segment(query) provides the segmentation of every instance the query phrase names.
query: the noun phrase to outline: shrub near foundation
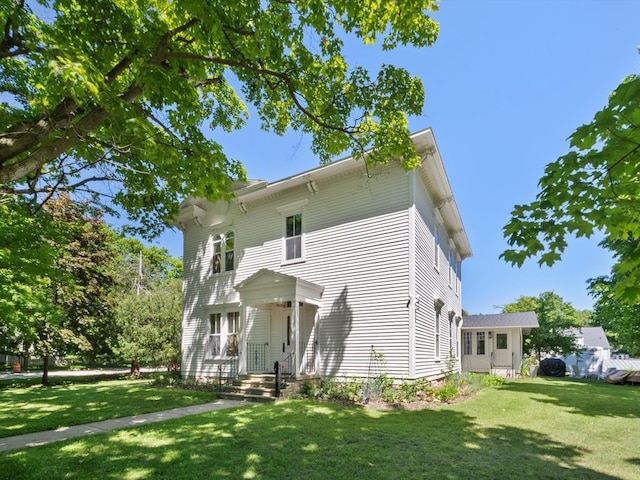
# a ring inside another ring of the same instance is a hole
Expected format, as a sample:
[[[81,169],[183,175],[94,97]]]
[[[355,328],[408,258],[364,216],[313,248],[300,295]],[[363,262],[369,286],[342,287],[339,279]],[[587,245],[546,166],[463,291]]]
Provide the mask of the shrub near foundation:
[[[370,400],[393,404],[423,402],[441,402],[450,403],[462,397],[466,397],[483,388],[490,388],[502,385],[507,381],[502,377],[493,375],[467,373],[449,375],[445,380],[433,386],[430,380],[422,379],[394,384],[392,379],[384,374],[369,382],[374,382],[382,387],[380,397]],[[311,390],[301,392],[302,396],[309,397],[320,397],[330,400],[343,401],[357,403],[366,403],[369,399],[364,399],[364,394],[366,381],[358,378],[338,380],[332,377],[323,381],[321,389],[310,394]]]

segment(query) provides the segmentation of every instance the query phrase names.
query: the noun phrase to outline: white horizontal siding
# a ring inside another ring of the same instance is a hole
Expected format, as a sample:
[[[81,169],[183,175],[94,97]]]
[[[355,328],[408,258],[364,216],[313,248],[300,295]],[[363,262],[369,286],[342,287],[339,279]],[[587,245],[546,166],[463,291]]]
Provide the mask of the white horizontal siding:
[[[369,367],[371,347],[384,354],[387,374],[405,378],[408,374],[408,208],[408,174],[395,166],[374,171],[372,176],[366,176],[364,170],[326,182],[318,182],[318,193],[314,196],[304,188],[298,188],[258,204],[248,204],[248,214],[243,214],[232,204],[225,218],[225,229],[231,228],[235,233],[237,270],[228,276],[210,275],[210,237],[214,229],[207,227],[193,227],[185,233],[185,281],[184,350],[189,369],[200,358],[199,349],[206,348],[207,306],[236,299],[233,286],[263,267],[298,277],[325,287],[316,335],[320,357],[321,373],[325,375],[366,375]],[[304,263],[282,265],[282,239],[285,220],[276,207],[308,199],[303,215],[306,254]],[[264,337],[265,333],[258,325],[266,320],[256,317],[249,322],[250,341]]]
[[[416,204],[414,223],[416,257],[415,261],[416,293],[420,300],[415,312],[415,377],[439,377],[446,371],[450,348],[449,333],[450,329],[449,312],[453,311],[461,317],[461,296],[455,292],[455,279],[449,286],[449,270],[448,253],[449,249],[447,233],[442,225],[438,226],[433,213],[435,205],[428,193],[421,176],[416,176],[415,200]],[[441,309],[440,320],[440,357],[436,358],[436,312],[433,299],[440,299],[444,304]],[[439,268],[435,268],[433,243],[435,228],[439,228]],[[453,330],[454,350],[458,349],[460,338],[460,331],[454,323]]]

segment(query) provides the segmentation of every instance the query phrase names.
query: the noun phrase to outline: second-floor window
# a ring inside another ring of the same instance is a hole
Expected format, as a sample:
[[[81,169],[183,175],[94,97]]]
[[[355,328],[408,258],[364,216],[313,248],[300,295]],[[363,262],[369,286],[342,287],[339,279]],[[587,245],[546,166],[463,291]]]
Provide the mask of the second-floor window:
[[[235,237],[233,231],[229,231],[222,234],[215,234],[213,241],[213,249],[212,268],[214,274],[235,270],[235,258],[234,254],[235,242]]]
[[[434,267],[438,270],[439,270],[440,264],[439,260],[440,252],[439,235],[438,231],[438,227],[436,224],[435,228],[433,240],[433,261]]]
[[[302,247],[303,249],[302,222],[302,213],[297,213],[299,214],[291,215],[286,217],[285,248],[285,261],[299,259],[303,258]]]

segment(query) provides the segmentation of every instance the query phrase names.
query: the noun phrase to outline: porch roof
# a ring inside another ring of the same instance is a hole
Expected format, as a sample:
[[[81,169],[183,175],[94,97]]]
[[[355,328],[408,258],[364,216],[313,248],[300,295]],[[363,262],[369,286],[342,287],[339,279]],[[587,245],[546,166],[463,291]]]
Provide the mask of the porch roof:
[[[233,287],[240,293],[240,300],[242,304],[257,306],[292,301],[308,303],[319,306],[320,305],[324,287],[302,279],[297,277],[277,272],[263,268]]]
[[[513,328],[520,328],[527,329],[539,327],[536,313],[532,311],[527,312],[508,313],[498,314],[474,315],[465,315],[463,320],[462,329]]]

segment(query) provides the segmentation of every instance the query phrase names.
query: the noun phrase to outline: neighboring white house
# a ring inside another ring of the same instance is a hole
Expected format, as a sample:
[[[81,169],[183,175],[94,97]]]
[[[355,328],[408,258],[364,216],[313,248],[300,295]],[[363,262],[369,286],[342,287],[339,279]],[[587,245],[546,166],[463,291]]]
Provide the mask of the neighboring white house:
[[[573,375],[582,376],[594,376],[601,377],[603,373],[603,362],[611,358],[611,348],[605,333],[602,327],[582,327],[569,329],[568,333],[576,338],[576,343],[580,348],[577,353],[569,355],[564,358],[567,367]]]
[[[462,329],[462,371],[469,372],[492,373],[507,376],[517,376],[523,356],[523,336],[539,326],[535,312],[519,312],[515,313],[479,315],[464,315]]]
[[[391,377],[407,379],[440,377],[453,356],[455,368],[460,369],[460,325],[462,318],[461,262],[472,253],[431,129],[427,129],[411,136],[423,163],[413,171],[405,172],[396,161],[384,167],[367,168],[362,160],[348,158],[271,183],[256,180],[237,187],[234,200],[212,203],[204,199],[187,199],[182,205],[177,222],[184,233],[184,297],[182,373],[186,377],[213,377],[237,361],[239,373],[272,372],[275,361],[288,366],[296,376],[367,376],[374,361]]]

